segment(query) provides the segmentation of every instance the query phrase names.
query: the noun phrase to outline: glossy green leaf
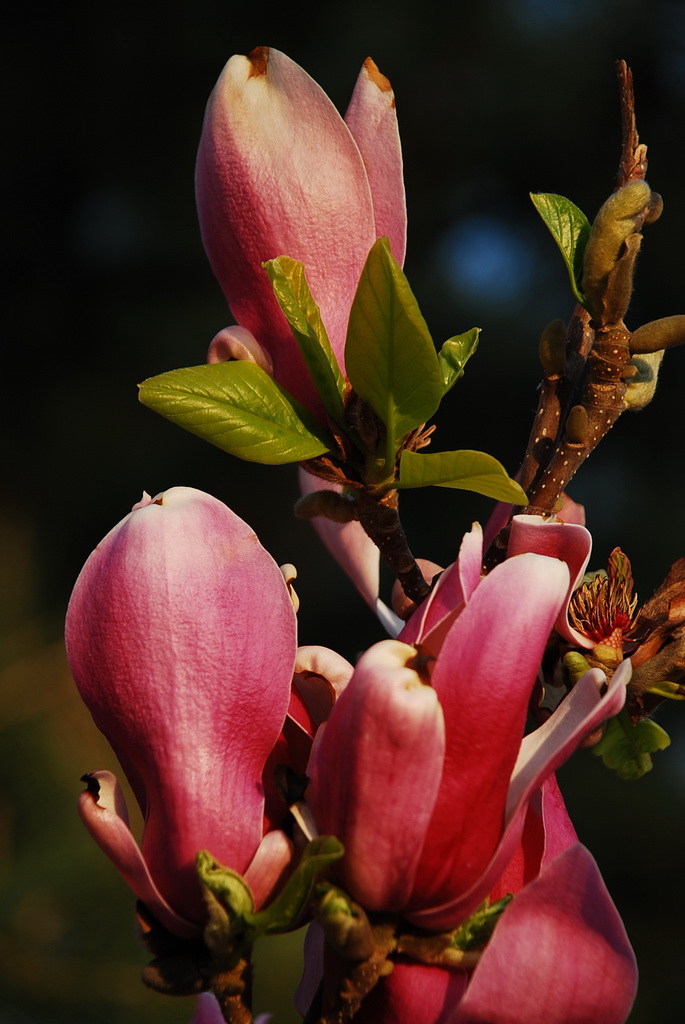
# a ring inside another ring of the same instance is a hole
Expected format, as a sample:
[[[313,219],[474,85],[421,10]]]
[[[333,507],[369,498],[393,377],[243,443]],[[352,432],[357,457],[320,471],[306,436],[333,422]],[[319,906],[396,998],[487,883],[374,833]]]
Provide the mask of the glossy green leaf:
[[[245,361],[231,361],[171,371],[148,379],[140,385],[140,400],[145,405],[191,432],[224,450],[245,460],[266,464],[283,464],[309,459],[328,451],[334,441],[308,411],[256,364]]]
[[[318,306],[311,295],[303,264],[287,256],[282,256],[265,263],[264,267],[271,281],[275,296],[290,325],[303,357],[325,407],[336,423],[344,427],[343,404],[345,381],[330,343]]]
[[[397,488],[415,488],[429,486],[441,486],[469,490],[502,501],[525,506],[528,498],[519,484],[509,477],[503,466],[493,457],[483,452],[471,450],[456,451],[425,454],[403,450],[400,461],[400,476]]]
[[[662,728],[650,719],[646,718],[633,724],[625,708],[618,715],[607,722],[603,738],[591,749],[595,755],[601,757],[605,766],[616,772],[620,778],[627,780],[638,780],[653,767],[651,754],[667,747],[670,743],[670,737]]]
[[[469,331],[451,338],[444,343],[438,354],[439,364],[443,382],[444,393],[448,392],[463,375],[465,366],[467,362],[475,352],[479,341],[480,328],[474,328]]]
[[[584,213],[568,199],[560,195],[541,193],[530,193],[531,200],[557,243],[566,264],[573,292],[579,303],[584,304],[585,300],[581,290],[581,283],[583,272],[583,255],[591,229],[591,225]]]
[[[386,426],[388,435],[387,464],[393,461],[397,442],[432,416],[437,409],[444,392],[442,377],[435,347],[405,275],[391,254],[387,238],[381,238],[373,245],[362,273],[351,311],[346,342],[345,361],[350,382],[356,391],[373,409]]]
[[[244,917],[251,941],[264,934],[275,934],[290,930],[299,923],[306,910],[318,875],[345,854],[343,845],[334,836],[322,836],[310,841],[304,849],[299,863],[283,890],[269,906],[257,913],[246,913]]]

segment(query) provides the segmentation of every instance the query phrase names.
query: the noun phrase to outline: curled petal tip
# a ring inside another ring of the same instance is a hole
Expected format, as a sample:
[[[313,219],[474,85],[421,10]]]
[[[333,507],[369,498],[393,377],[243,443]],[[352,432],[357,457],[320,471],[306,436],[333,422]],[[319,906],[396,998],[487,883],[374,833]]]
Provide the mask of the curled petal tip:
[[[237,325],[222,329],[210,342],[207,357],[207,363],[223,362],[233,360],[243,360],[255,363],[269,374],[273,376],[273,363],[268,353],[259,343],[251,332],[246,328]]]

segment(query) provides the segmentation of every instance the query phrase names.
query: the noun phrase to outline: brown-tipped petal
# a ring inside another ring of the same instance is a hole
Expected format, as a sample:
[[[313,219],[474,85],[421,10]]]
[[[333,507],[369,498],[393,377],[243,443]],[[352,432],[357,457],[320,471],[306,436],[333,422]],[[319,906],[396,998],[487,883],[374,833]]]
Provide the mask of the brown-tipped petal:
[[[312,293],[342,367],[348,314],[362,268],[376,236],[372,196],[365,166],[353,137],[328,97],[303,69],[278,50],[263,47],[248,56],[233,56],[227,63],[208,102],[196,166],[196,196],[204,247],[235,318],[253,332],[272,357],[275,379],[310,408],[321,407],[289,327],[275,299],[262,262],[284,255],[303,262]]]
[[[402,266],[405,255],[407,222],[402,158],[394,95],[389,81],[379,70],[371,58],[367,58],[360,73],[349,105],[344,118],[361,152],[372,193],[376,236],[388,236],[394,258]]]
[[[202,932],[202,927],[181,917],[172,909],[156,887],[142,853],[128,826],[128,814],[122,789],[113,773],[102,769],[84,776],[88,788],[80,795],[78,806],[81,818],[92,837],[113,863],[133,892],[145,905],[153,915],[168,931],[182,939],[200,939]]]

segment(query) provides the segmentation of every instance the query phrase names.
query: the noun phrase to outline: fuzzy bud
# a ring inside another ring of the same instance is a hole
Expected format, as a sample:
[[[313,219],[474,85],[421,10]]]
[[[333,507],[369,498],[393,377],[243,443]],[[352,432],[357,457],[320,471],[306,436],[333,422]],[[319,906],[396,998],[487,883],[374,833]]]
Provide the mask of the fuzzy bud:
[[[664,349],[655,352],[636,355],[631,359],[630,364],[637,369],[637,373],[628,382],[624,400],[627,409],[634,411],[639,411],[644,408],[650,403],[655,393],[660,366],[664,353]]]
[[[641,180],[631,182],[614,192],[601,207],[595,219],[585,251],[582,289],[587,298],[593,316],[600,317],[609,276],[621,257],[627,240],[638,231],[643,222],[645,211],[649,206],[652,194],[648,184]],[[637,254],[639,244],[631,247],[630,274],[632,278],[632,264]]]

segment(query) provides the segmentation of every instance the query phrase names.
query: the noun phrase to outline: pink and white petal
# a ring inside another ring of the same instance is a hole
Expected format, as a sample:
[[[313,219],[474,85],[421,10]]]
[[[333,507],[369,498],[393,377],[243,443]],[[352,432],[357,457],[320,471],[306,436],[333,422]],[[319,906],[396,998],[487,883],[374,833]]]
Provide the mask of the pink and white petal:
[[[592,539],[588,530],[583,526],[560,522],[533,515],[518,515],[512,520],[507,557],[515,556],[524,552],[533,552],[561,559],[568,564],[571,580],[566,601],[556,623],[556,628],[563,637],[575,645],[586,648],[592,648],[595,642],[572,628],[568,620],[568,603],[574,590],[581,581],[590,557],[592,546]]]
[[[583,739],[603,721],[616,715],[624,705],[626,684],[630,676],[630,665],[625,661],[614,674],[607,692],[602,696],[599,689],[605,675],[595,668],[584,675],[546,723],[524,738],[512,777],[506,807],[505,827],[496,851],[481,876],[468,891],[441,905],[420,909],[407,916],[415,923],[429,929],[450,928],[470,915],[494,887],[514,854],[520,841],[530,798],[542,784],[577,748]],[[546,817],[545,826],[550,828],[550,855],[555,846],[563,848],[570,840],[569,823],[565,824],[558,804],[552,798],[543,812]]]
[[[533,883],[526,887],[505,911],[472,976],[467,992],[448,1024],[598,1024],[624,1024],[636,995],[637,973],[635,959],[620,918],[591,855],[582,845],[576,843],[554,860]]]
[[[265,834],[251,862],[243,876],[254,897],[255,909],[259,909],[270,901],[277,893],[286,879],[293,862],[294,850],[292,841],[280,830],[273,830]]]
[[[320,538],[341,567],[350,578],[366,602],[379,617],[383,621],[379,611],[380,557],[378,549],[357,521],[339,525],[319,515],[311,521]],[[342,491],[338,485],[313,476],[300,467],[299,472],[300,489],[304,495],[320,490]],[[394,628],[394,636],[404,624],[389,612],[392,617],[383,624]]]
[[[408,622],[398,637],[402,642],[411,643],[419,642],[427,644],[436,656],[441,646],[447,631],[475,590],[481,579],[483,549],[481,524],[474,523],[471,530],[464,535],[456,561],[442,573],[431,593]]]
[[[173,934],[183,939],[194,940],[202,937],[202,927],[181,917],[172,909],[156,887],[142,853],[129,828],[127,809],[123,792],[115,776],[110,771],[102,770],[83,776],[88,788],[80,795],[78,805],[80,816],[91,836],[117,869],[134,894],[141,900],[160,924]]]
[[[273,375],[273,363],[268,353],[259,343],[250,331],[243,327],[236,325],[222,329],[210,342],[207,357],[207,363],[214,363],[235,360],[249,361],[255,363],[268,373]]]
[[[311,783],[306,795],[321,834],[336,834],[347,850],[339,868],[350,895],[369,909],[400,910],[406,905],[441,776],[445,741],[443,716],[435,690],[424,683],[412,665],[417,654],[414,648],[389,639],[376,644],[363,655],[350,682],[333,709],[322,736],[318,734],[310,762]]]
[[[565,762],[581,741],[603,721],[618,714],[625,702],[626,688],[632,673],[631,661],[627,660],[619,665],[605,693],[600,693],[607,679],[600,669],[592,669],[586,672],[546,722],[523,739],[512,777],[507,802],[507,821],[512,818],[524,797],[533,790],[541,780]]]
[[[443,903],[469,890],[481,875],[498,846],[511,773],[515,765],[524,729],[530,695],[549,634],[567,591],[569,575],[566,563],[535,554],[526,554],[502,563],[481,581],[447,635],[431,675],[444,712],[447,741],[444,772],[416,878],[410,909],[419,911]]]
[[[325,93],[299,66],[278,50],[262,47],[245,56],[234,56],[228,61],[208,102],[196,166],[196,194],[203,242],[213,270],[238,321],[252,332],[273,358],[275,379],[311,409],[318,400],[292,334],[277,304],[262,262],[285,254],[302,262],[335,352],[342,368],[348,315],[362,268],[376,236],[371,192],[360,152],[346,125]]]
[[[405,256],[407,220],[402,158],[394,95],[389,80],[381,73],[372,59],[367,58],[358,77],[353,94],[344,119],[358,146],[365,166],[372,194],[376,236],[388,236],[394,258],[402,267]]]
[[[321,646],[313,645],[307,645],[297,648],[293,684],[309,713],[314,728],[312,736],[319,725],[327,719],[334,704],[347,685],[354,671],[353,666],[344,658],[332,650]]]

